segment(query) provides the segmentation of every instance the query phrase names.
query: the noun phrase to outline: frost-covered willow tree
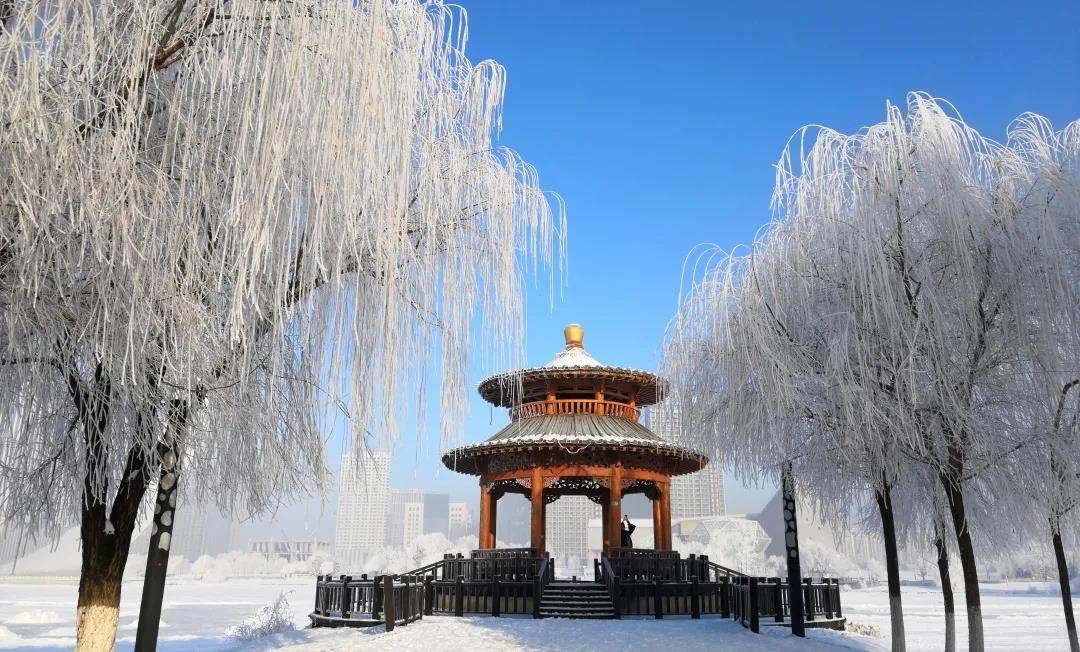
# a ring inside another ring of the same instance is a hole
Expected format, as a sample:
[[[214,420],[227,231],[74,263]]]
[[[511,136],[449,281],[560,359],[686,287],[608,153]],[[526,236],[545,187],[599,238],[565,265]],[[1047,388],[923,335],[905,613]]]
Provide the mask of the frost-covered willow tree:
[[[114,640],[122,574],[142,498],[160,473],[163,489],[176,483],[176,463],[185,463],[186,492],[247,513],[256,512],[284,491],[321,485],[325,474],[322,426],[332,404],[361,428],[393,429],[396,400],[437,361],[443,378],[444,437],[450,436],[461,405],[467,352],[477,345],[495,355],[512,355],[519,343],[521,270],[549,261],[560,224],[531,167],[492,140],[500,127],[505,72],[494,62],[472,63],[465,57],[465,16],[438,1],[398,0],[268,2],[254,0],[109,3],[76,1],[0,3],[0,408],[0,510],[7,524],[46,535],[77,521],[81,527],[82,563],[77,627],[80,647],[106,650]],[[477,342],[470,327],[479,322],[485,335]]]
[[[749,256],[735,264],[708,266],[680,309],[666,351],[668,375],[675,379],[674,404],[706,436],[733,436],[719,447],[737,453],[743,464],[760,465],[761,457],[803,448],[807,463],[802,472],[811,492],[834,497],[842,476],[859,479],[850,469],[873,470],[860,489],[879,496],[911,464],[921,465],[936,482],[956,540],[965,582],[970,647],[982,650],[982,632],[971,515],[1002,461],[1047,437],[1047,429],[1026,427],[1009,403],[1017,374],[1035,376],[1030,350],[1070,344],[1047,326],[1047,306],[1056,305],[1071,277],[1059,261],[1065,253],[1046,244],[1048,228],[1058,244],[1067,239],[1068,200],[1052,211],[1057,228],[1033,223],[1046,203],[1071,183],[1060,153],[1076,126],[1055,135],[1049,128],[1025,139],[1017,128],[1008,147],[983,138],[938,101],[914,93],[905,112],[890,106],[886,121],[851,136],[820,129],[809,144],[802,139],[781,158],[774,201],[778,218]],[[1037,281],[1024,276],[1029,266],[1053,258]],[[1046,176],[1058,182],[1058,193],[1038,189]],[[1058,161],[1032,154],[1043,150],[1058,152]],[[808,439],[806,423],[817,424],[809,430],[826,436]],[[790,421],[803,414],[802,428]]]

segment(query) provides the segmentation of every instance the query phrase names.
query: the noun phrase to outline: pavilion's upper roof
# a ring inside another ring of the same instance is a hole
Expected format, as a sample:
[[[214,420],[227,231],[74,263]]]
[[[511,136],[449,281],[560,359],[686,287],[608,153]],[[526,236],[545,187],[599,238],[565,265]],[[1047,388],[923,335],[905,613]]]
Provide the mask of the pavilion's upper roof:
[[[584,332],[579,324],[570,324],[564,330],[565,348],[557,353],[553,359],[545,365],[491,376],[480,383],[478,390],[484,399],[497,406],[512,407],[520,402],[519,386],[527,390],[529,385],[551,381],[593,380],[622,383],[632,388],[638,406],[651,405],[658,400],[658,391],[662,384],[661,378],[650,372],[622,367],[615,367],[602,364],[587,352],[583,346]]]

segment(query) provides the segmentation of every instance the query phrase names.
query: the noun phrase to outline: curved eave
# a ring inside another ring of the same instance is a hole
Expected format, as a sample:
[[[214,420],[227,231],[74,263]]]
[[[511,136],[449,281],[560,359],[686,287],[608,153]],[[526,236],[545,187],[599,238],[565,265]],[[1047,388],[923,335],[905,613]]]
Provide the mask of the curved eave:
[[[651,453],[670,460],[681,460],[685,463],[681,465],[670,475],[682,475],[703,469],[708,463],[708,458],[702,454],[673,445],[641,444],[576,444],[565,441],[557,442],[518,443],[486,442],[457,448],[443,453],[442,462],[451,471],[471,475],[481,475],[478,463],[483,459],[499,455],[516,453],[553,451],[567,453],[567,447],[588,445],[592,450],[609,451],[623,453]]]
[[[665,388],[666,384],[660,377],[650,372],[628,368],[601,366],[582,366],[580,367],[542,367],[532,368],[494,375],[482,381],[478,387],[478,392],[488,402],[500,407],[514,407],[516,398],[512,388],[517,381],[524,385],[533,381],[587,379],[601,380],[611,382],[622,382],[639,386],[636,396],[637,406],[647,406],[657,403],[659,393]]]

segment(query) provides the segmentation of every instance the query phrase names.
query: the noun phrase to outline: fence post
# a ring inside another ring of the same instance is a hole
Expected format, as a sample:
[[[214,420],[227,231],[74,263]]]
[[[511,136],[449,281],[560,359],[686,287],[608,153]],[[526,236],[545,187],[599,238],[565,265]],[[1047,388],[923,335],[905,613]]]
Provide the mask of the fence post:
[[[317,575],[316,587],[315,606],[314,611],[316,615],[322,615],[321,607],[322,603],[321,601],[322,597],[322,589],[323,575]]]
[[[663,619],[663,607],[661,595],[661,585],[659,580],[654,580],[653,587],[654,615],[656,619]]]
[[[372,616],[372,620],[379,620],[382,611],[383,599],[383,593],[382,576],[377,575],[372,578],[373,589]]]
[[[594,559],[594,582],[600,582],[600,563],[599,559]]]
[[[464,580],[463,576],[459,574],[456,579],[455,596],[455,616],[459,617],[463,616],[464,604]]]
[[[612,578],[612,598],[614,609],[615,619],[622,619],[620,580],[619,577],[616,576]]]
[[[835,604],[834,617],[837,618],[841,618],[843,614],[842,613],[840,592],[839,579],[834,577]]]
[[[343,619],[347,619],[350,617],[351,609],[351,592],[350,583],[353,577],[346,575],[341,575],[342,589],[342,606],[341,610]]]
[[[500,617],[499,590],[499,580],[497,575],[493,575],[491,583],[491,594],[492,598],[491,613],[492,617]]]
[[[772,578],[775,583],[774,587],[775,615],[775,622],[783,622],[784,618],[783,585],[783,581],[781,577]]]
[[[532,604],[533,612],[533,619],[540,618],[541,585],[541,578],[539,574],[533,580],[533,600]]]
[[[750,624],[750,628],[753,633],[759,633],[760,629],[759,618],[758,591],[758,577],[750,577],[748,583],[749,594],[748,599],[749,605],[748,605]]]
[[[432,615],[433,611],[434,596],[433,577],[429,575],[424,577],[424,611],[425,615]]]
[[[720,609],[722,618],[729,618],[731,614],[732,588],[730,577],[726,576],[718,577],[720,588]]]
[[[816,603],[814,599],[814,594],[812,584],[812,578],[808,577],[803,580],[803,584],[805,611],[805,621],[811,621],[815,619]]]
[[[701,615],[700,611],[699,592],[699,582],[697,574],[691,576],[691,615],[692,619],[699,619]]]
[[[385,575],[383,578],[383,608],[385,627],[387,632],[393,631],[396,619],[396,606],[394,596],[393,579],[393,575]]]

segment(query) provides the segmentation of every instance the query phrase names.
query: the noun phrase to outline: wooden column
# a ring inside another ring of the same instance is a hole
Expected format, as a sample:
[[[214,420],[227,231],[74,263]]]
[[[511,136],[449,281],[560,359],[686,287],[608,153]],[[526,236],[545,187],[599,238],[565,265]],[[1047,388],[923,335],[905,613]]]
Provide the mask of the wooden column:
[[[481,486],[480,506],[479,529],[479,544],[480,548],[494,548],[494,522],[495,518],[494,499],[492,494],[488,485],[482,481]]]
[[[543,476],[540,468],[533,468],[531,482],[531,547],[535,548],[542,557],[546,548],[545,533],[545,506],[543,492]]]
[[[491,493],[490,502],[490,525],[489,529],[490,533],[489,538],[489,545],[488,547],[493,549],[497,547],[496,539],[497,529],[497,508],[498,500],[500,496],[496,493]]]
[[[610,503],[608,511],[609,523],[609,547],[622,547],[621,534],[621,525],[622,469],[621,464],[617,463],[614,468],[611,479],[611,488],[609,494]]]
[[[662,531],[661,550],[671,550],[671,520],[670,497],[670,482],[666,482],[661,485],[661,529]]]
[[[657,484],[656,492],[652,500],[652,509],[654,544],[654,549],[658,550],[662,549],[663,536],[662,517],[660,489]]]
[[[611,492],[607,491],[603,497],[602,504],[602,514],[601,523],[602,527],[601,538],[601,544],[602,552],[605,556],[609,554],[610,534],[609,536],[610,524],[609,509]]]

